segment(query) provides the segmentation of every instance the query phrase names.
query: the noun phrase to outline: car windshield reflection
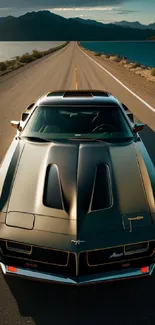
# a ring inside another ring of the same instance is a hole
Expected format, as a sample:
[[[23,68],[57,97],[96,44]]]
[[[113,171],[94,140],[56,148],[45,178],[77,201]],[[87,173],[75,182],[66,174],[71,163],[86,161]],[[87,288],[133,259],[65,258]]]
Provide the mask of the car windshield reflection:
[[[82,138],[95,139],[99,138],[110,139],[129,139],[133,138],[133,134],[119,106],[84,107],[84,108],[79,106],[75,107],[67,107],[39,106],[34,112],[23,131],[21,136],[38,137],[46,139],[65,139],[74,138],[78,139]]]

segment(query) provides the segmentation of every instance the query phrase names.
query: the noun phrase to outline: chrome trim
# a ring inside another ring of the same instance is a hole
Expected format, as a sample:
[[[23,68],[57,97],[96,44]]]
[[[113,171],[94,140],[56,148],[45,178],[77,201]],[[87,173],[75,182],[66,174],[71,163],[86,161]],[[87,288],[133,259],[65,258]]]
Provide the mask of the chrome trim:
[[[56,282],[67,284],[81,285],[84,284],[90,284],[107,281],[118,280],[139,277],[151,275],[155,267],[155,264],[151,264],[149,267],[149,272],[143,273],[138,269],[135,270],[131,269],[126,270],[126,272],[119,272],[118,270],[117,274],[112,274],[112,272],[109,272],[104,274],[89,276],[89,280],[87,275],[86,276],[78,278],[79,282],[77,282],[74,280],[70,278],[63,276],[57,276],[47,273],[40,272],[28,270],[26,270],[22,268],[17,268],[17,271],[15,272],[8,271],[8,265],[3,265],[5,264],[1,263],[0,264],[3,274],[8,275],[12,275],[31,278],[34,279]]]

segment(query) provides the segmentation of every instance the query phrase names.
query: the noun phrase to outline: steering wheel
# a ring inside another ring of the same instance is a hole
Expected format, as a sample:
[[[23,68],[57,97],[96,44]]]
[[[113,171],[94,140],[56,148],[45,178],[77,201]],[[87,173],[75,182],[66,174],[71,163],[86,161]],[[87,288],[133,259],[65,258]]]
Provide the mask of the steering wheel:
[[[108,129],[112,129],[112,131],[117,131],[116,127],[112,125],[108,124],[101,124],[99,125],[92,130],[92,134],[94,132],[99,132],[103,131],[103,133],[107,131],[103,130],[107,128]]]

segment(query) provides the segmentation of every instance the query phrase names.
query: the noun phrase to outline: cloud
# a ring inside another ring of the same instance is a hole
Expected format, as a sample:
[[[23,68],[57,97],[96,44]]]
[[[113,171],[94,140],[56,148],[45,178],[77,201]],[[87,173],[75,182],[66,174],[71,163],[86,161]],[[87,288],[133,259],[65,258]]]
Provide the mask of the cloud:
[[[123,9],[113,8],[113,12],[114,10],[116,14],[123,15],[134,13],[141,12],[138,10],[133,10]]]
[[[50,10],[57,11],[111,11],[115,8],[113,7],[61,7],[59,8],[51,8],[48,10],[52,9]]]
[[[0,0],[0,8],[49,8],[70,7],[74,8],[75,7],[94,7],[101,6],[99,7],[110,6],[114,6],[123,4],[125,0]]]
[[[136,13],[141,11],[133,10],[119,10],[117,13],[117,14],[124,15],[132,13]]]

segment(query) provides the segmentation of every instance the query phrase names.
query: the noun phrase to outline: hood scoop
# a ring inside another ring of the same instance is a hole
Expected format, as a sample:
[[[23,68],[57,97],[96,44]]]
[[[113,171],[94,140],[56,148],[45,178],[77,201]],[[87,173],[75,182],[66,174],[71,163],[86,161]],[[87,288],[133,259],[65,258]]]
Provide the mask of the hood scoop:
[[[114,236],[119,232],[128,233],[132,226],[133,233],[141,227],[148,227],[152,222],[148,203],[144,186],[142,180],[135,150],[133,144],[127,145],[114,145],[98,143],[71,144],[65,143],[45,143],[41,144],[31,143],[26,143],[22,153],[12,187],[11,194],[9,198],[8,213],[14,212],[31,214],[35,217],[34,229],[44,230],[48,232],[73,235],[86,240],[100,237],[104,239],[108,232],[113,232]],[[19,226],[21,227],[32,228],[33,224],[33,217],[27,216],[27,222],[22,220],[22,216],[17,217],[12,216],[8,216],[7,223],[13,227]],[[143,218],[131,220],[128,218],[134,218],[138,216]]]
[[[94,181],[92,182],[92,186],[90,189],[89,212],[106,209],[112,207],[112,189],[110,173],[108,165],[104,164],[99,164],[95,169],[94,177]],[[61,181],[59,170],[57,164],[50,164],[47,168],[44,191],[43,202],[44,205],[51,208],[61,210],[66,210],[66,200],[64,196]],[[76,201],[75,199],[76,211],[78,208],[78,194],[76,194]],[[78,185],[77,183],[76,193],[78,193]]]
[[[110,173],[109,166],[105,164],[99,164],[96,168],[95,173],[94,182],[93,186],[91,199],[89,212],[106,209],[111,207],[112,205],[112,189]]]
[[[64,205],[62,189],[59,172],[58,168],[56,164],[50,164],[47,168],[47,172],[46,174],[44,191],[43,202],[44,205],[51,208],[61,210],[65,210]]]

